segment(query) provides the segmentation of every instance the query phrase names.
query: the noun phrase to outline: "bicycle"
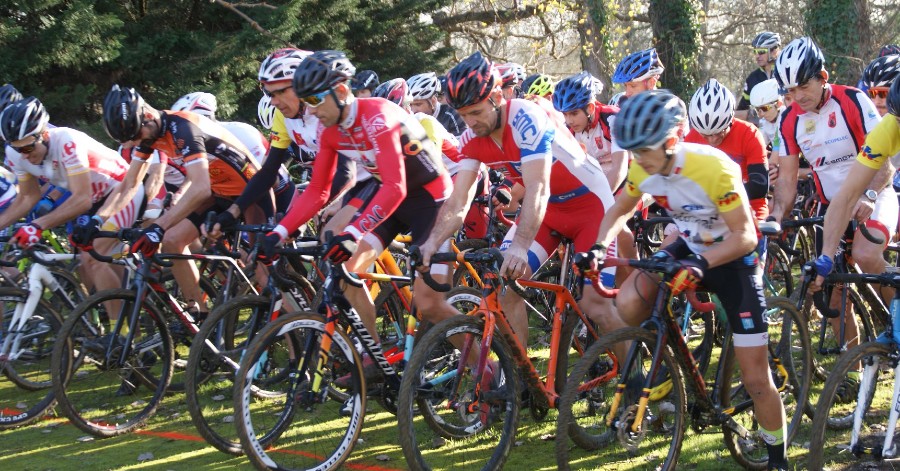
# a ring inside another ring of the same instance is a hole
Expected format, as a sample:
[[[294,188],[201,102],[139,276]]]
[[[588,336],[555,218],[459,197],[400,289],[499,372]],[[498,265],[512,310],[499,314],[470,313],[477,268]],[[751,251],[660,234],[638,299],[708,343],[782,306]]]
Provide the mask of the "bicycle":
[[[653,260],[633,260],[606,258],[604,266],[625,265],[663,275],[650,317],[638,327],[628,327],[604,335],[587,350],[572,372],[560,401],[556,444],[557,462],[561,470],[569,469],[569,445],[565,438],[568,434],[582,448],[595,449],[618,440],[631,455],[644,446],[651,449],[667,449],[667,454],[657,469],[675,469],[689,416],[693,429],[699,432],[710,426],[722,427],[726,445],[734,458],[747,469],[765,469],[768,459],[764,442],[753,432],[757,426],[753,413],[753,403],[741,384],[732,344],[731,327],[726,325],[714,381],[708,384],[694,359],[670,304],[671,292],[668,283],[678,270],[678,263]],[[798,431],[803,414],[789,412],[803,409],[808,391],[811,362],[809,355],[809,337],[802,318],[790,303],[780,303],[782,324],[770,328],[769,341],[770,365],[776,384],[791,418],[785,442],[789,443]],[[649,397],[654,380],[663,367],[672,380],[672,389],[666,400],[650,404]],[[600,381],[592,374],[597,365],[610,363],[618,366],[617,381]],[[694,293],[686,292],[695,310],[707,311],[715,308],[714,303],[701,303]],[[625,360],[615,358],[614,351],[622,346],[628,347]],[[594,284],[606,296],[613,296],[616,290],[606,290]],[[590,434],[573,434],[572,429],[590,431]],[[687,393],[692,392],[693,402],[688,401]]]
[[[896,427],[900,400],[900,318],[900,290],[891,301],[890,313],[892,321],[876,340],[863,343],[843,353],[835,364],[825,383],[815,412],[811,431],[809,457],[807,462],[809,469],[822,469],[832,450],[838,448],[859,458],[870,456],[879,462],[898,456]],[[859,284],[876,284],[900,288],[900,273],[896,269],[880,274],[850,274],[834,273],[827,276],[826,281],[832,283]],[[863,368],[858,380],[849,386],[847,380],[849,373],[857,370],[861,363]],[[893,375],[893,390],[889,388]]]
[[[411,469],[429,469],[432,463],[446,459],[455,468],[463,466],[498,470],[505,461],[515,440],[522,398],[524,393],[534,420],[543,420],[551,407],[556,407],[558,395],[564,385],[571,354],[580,354],[583,346],[575,335],[583,325],[590,340],[599,338],[590,321],[580,309],[572,293],[563,286],[531,280],[518,280],[519,287],[497,275],[503,258],[498,249],[488,249],[474,253],[434,254],[431,263],[467,262],[485,267],[485,286],[479,308],[468,315],[452,317],[432,327],[421,339],[405,371],[398,400],[398,420],[401,447]],[[508,287],[525,296],[525,289],[551,290],[556,295],[549,359],[535,364],[512,330],[499,304],[498,295]],[[474,449],[468,446],[474,436],[491,441],[492,450]],[[446,289],[426,276],[425,280],[436,290]],[[612,369],[597,374],[612,379]],[[525,388],[521,386],[520,372],[524,376]]]

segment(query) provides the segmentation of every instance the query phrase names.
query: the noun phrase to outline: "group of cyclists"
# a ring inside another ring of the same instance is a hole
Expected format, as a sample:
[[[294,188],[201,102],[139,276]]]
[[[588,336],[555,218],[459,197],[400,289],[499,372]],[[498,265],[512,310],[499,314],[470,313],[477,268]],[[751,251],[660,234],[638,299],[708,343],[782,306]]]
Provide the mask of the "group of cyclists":
[[[583,270],[603,270],[597,282],[621,288],[614,302],[586,288],[578,304],[603,333],[639,324],[648,317],[659,279],[645,272],[603,269],[605,257],[637,257],[627,219],[651,200],[675,220],[655,258],[680,265],[671,285],[675,294],[701,286],[718,295],[734,333],[735,352],[769,455],[768,469],[788,469],[784,408],[768,368],[767,331],[761,269],[767,246],[757,227],[764,220],[782,221],[795,204],[798,180],[812,178],[826,222],[815,267],[819,290],[845,227],[852,218],[890,240],[898,228],[898,200],[891,185],[900,151],[900,49],[888,47],[865,70],[859,88],[830,83],[823,52],[810,37],[798,38],[783,46],[778,33],[762,32],[751,42],[759,67],[748,78],[740,99],[712,77],[686,102],[658,85],[664,66],[654,48],[634,52],[621,60],[611,79],[625,91],[602,104],[603,83],[585,71],[555,82],[543,73],[529,76],[519,63],[497,64],[477,51],[440,76],[434,72],[380,82],[374,71],[358,71],[343,51],[278,49],[261,62],[259,118],[269,138],[245,123],[217,121],[215,96],[200,91],[187,94],[168,109],[151,106],[134,87],[113,85],[103,101],[103,125],[118,151],[73,128],[51,126],[49,113],[36,97],[24,97],[9,84],[0,89],[0,137],[5,143],[5,168],[0,177],[0,229],[16,225],[10,243],[24,249],[40,242],[42,230],[70,223],[70,242],[81,251],[81,278],[94,291],[120,287],[122,272],[88,254],[122,251],[115,239],[95,239],[97,233],[141,225],[128,250],[150,256],[157,252],[188,254],[199,249],[201,238],[218,239],[242,222],[254,225],[284,214],[260,242],[259,260],[271,264],[278,256],[278,248],[323,212],[331,217],[318,230],[328,261],[344,264],[349,272],[364,272],[398,235],[407,233],[420,249],[422,265],[438,283],[451,281],[449,266],[429,263],[434,253],[447,251],[453,234],[470,225],[472,198],[487,191],[486,169],[502,172],[513,201],[505,209],[518,214],[499,246],[505,256],[499,273],[513,279],[532,276],[565,239],[573,243]],[[195,262],[177,259],[171,269],[189,311],[202,323],[209,311]],[[420,319],[435,324],[461,313],[419,277],[413,301]],[[854,235],[852,255],[864,272],[879,273],[885,269],[883,246]],[[528,344],[528,316],[523,298],[511,289],[500,298],[520,343]],[[368,289],[346,285],[343,290],[371,333],[376,333],[376,309]],[[299,192],[286,168],[295,160],[312,166],[311,180]],[[370,357],[362,357],[366,381],[377,381],[381,371]],[[856,321],[849,316],[845,324],[850,338],[856,337]]]

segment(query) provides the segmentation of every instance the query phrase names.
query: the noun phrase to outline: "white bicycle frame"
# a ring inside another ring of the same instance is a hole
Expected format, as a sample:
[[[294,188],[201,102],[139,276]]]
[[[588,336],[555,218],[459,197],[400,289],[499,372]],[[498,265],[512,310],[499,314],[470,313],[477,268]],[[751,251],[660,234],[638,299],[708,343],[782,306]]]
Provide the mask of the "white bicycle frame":
[[[74,260],[76,254],[57,254],[34,252],[33,257],[33,262],[29,269],[27,286],[28,294],[25,303],[18,303],[6,334],[0,347],[0,357],[10,361],[17,360],[23,352],[21,348],[22,342],[32,337],[46,333],[44,332],[33,332],[26,336],[24,329],[27,322],[33,315],[37,306],[43,295],[45,288],[55,291],[61,290],[61,286],[52,273],[42,262],[50,263]]]

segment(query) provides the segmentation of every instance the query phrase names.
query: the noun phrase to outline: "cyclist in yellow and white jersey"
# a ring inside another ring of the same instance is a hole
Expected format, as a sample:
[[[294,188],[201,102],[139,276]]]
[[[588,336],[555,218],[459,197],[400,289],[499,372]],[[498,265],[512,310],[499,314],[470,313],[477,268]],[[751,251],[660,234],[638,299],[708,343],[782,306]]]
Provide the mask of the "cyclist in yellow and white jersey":
[[[621,148],[632,151],[634,159],[628,173],[625,190],[605,215],[600,227],[596,243],[587,255],[586,260],[601,260],[607,252],[606,245],[612,242],[646,192],[674,218],[680,233],[679,238],[656,254],[654,258],[678,261],[682,266],[672,281],[672,291],[676,293],[696,287],[702,279],[705,288],[719,295],[733,331],[735,354],[741,369],[742,381],[752,399],[762,438],[766,442],[769,455],[769,469],[787,469],[784,437],[786,424],[784,409],[768,369],[767,326],[763,313],[765,305],[758,260],[754,253],[757,243],[754,221],[742,179],[740,167],[724,153],[707,145],[680,142],[688,112],[683,102],[667,91],[655,90],[637,94],[626,101],[613,124],[613,134]],[[619,315],[625,324],[636,326],[649,315],[656,286],[653,275],[635,270],[622,285],[616,300]]]

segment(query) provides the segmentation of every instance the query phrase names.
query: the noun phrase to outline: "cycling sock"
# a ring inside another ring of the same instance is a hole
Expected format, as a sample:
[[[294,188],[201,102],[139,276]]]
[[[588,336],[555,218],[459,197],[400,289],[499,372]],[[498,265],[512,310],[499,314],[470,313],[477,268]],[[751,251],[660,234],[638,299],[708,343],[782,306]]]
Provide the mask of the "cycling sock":
[[[775,431],[770,431],[760,427],[760,435],[766,443],[769,458],[768,469],[787,469],[786,446],[784,439],[784,426]]]

